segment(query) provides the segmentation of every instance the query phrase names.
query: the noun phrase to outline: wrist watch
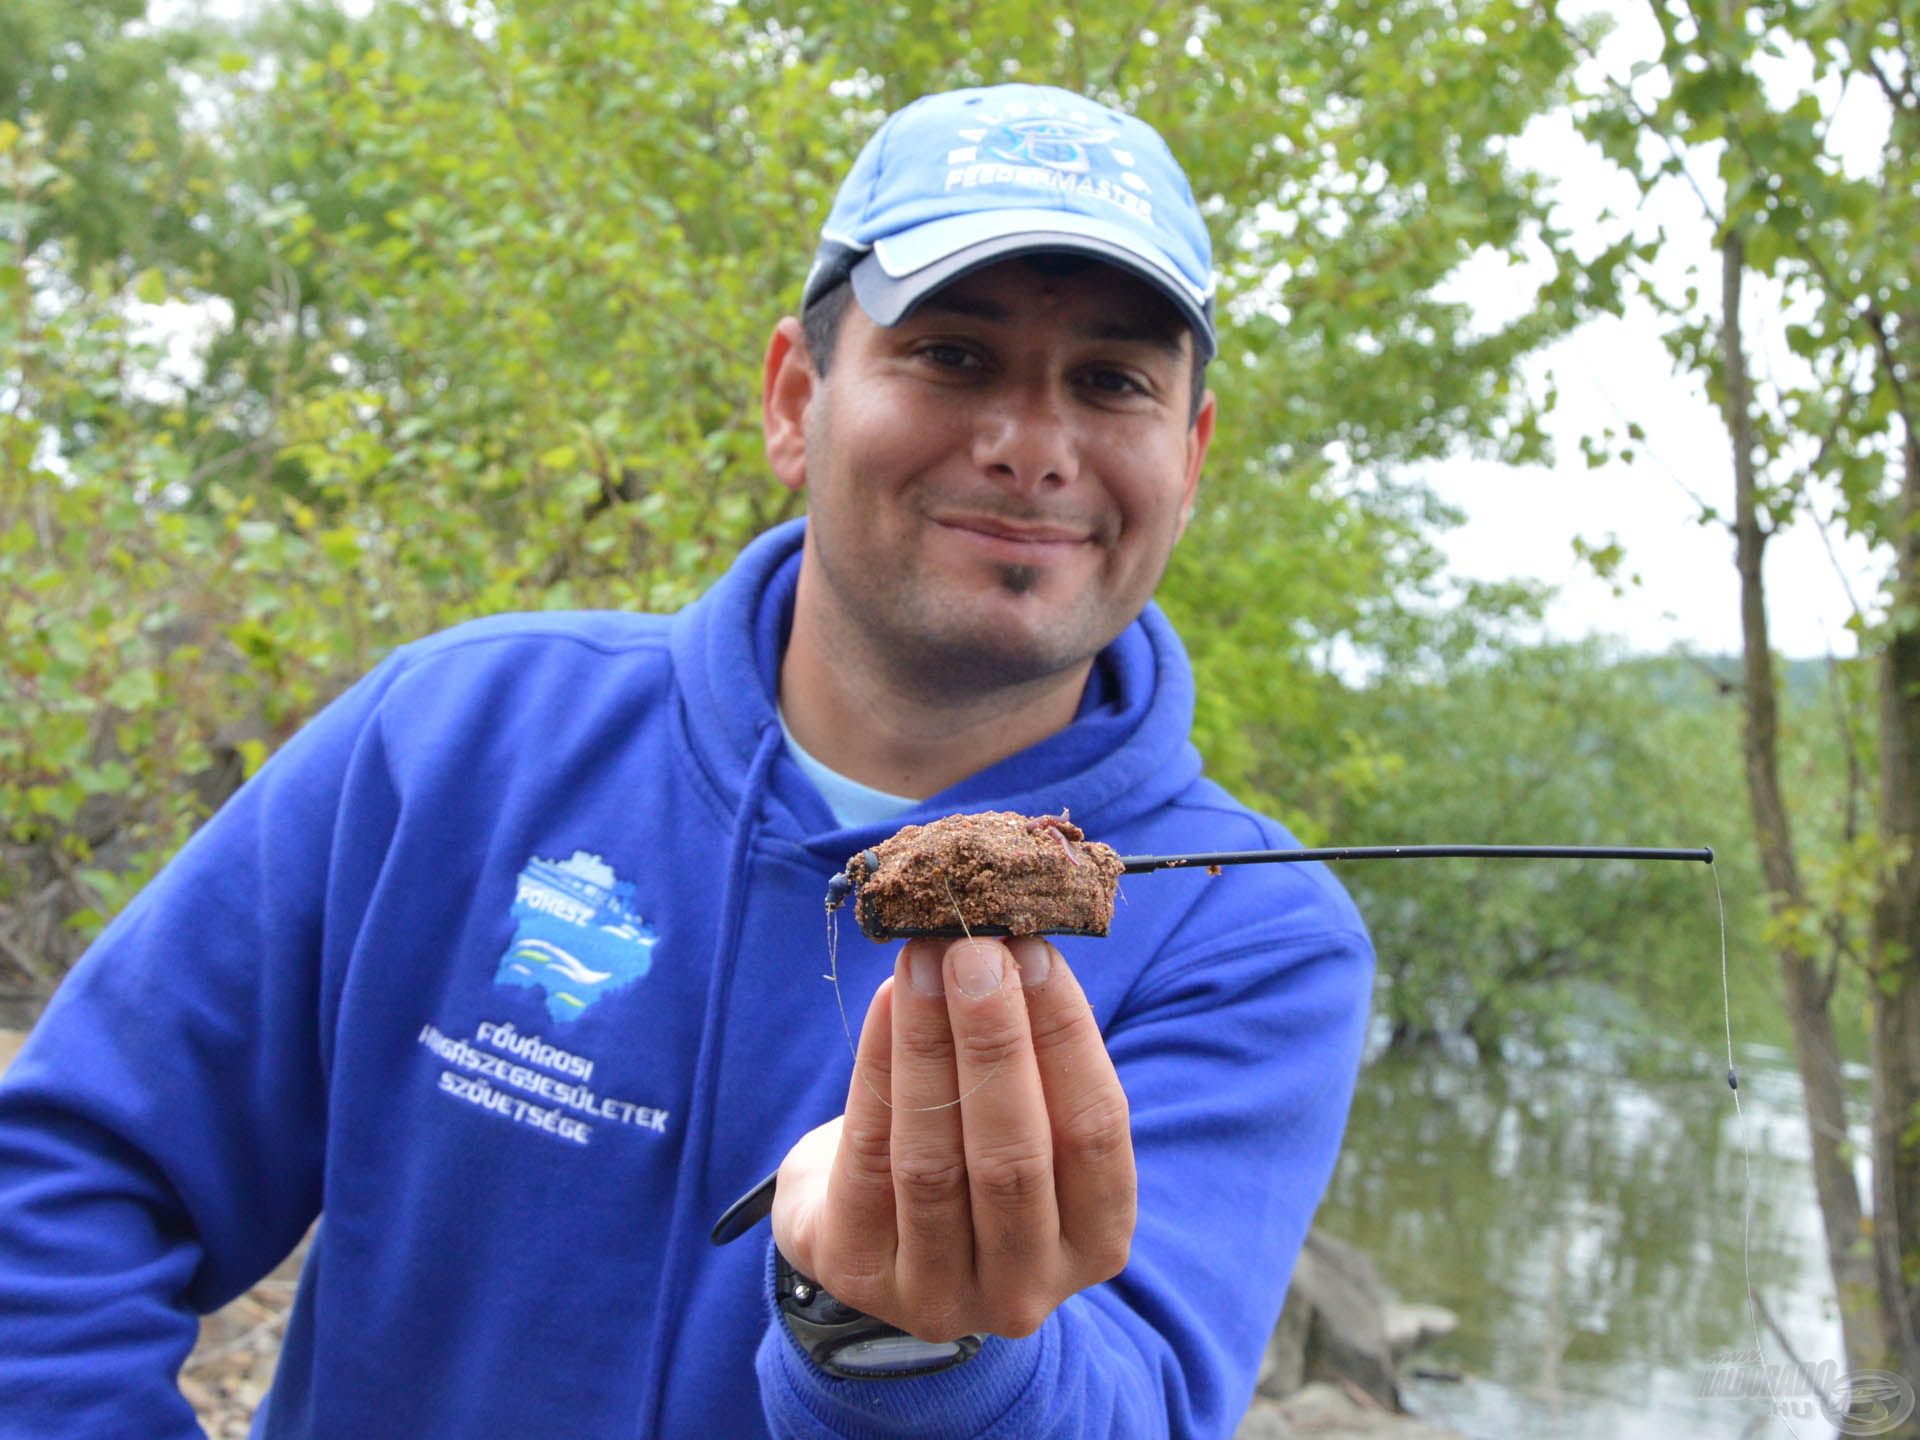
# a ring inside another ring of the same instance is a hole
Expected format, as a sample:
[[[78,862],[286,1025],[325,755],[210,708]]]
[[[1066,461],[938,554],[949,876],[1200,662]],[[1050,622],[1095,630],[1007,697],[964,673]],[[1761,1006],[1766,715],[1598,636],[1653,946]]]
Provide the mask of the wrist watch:
[[[775,1246],[775,1291],[777,1304],[786,1326],[814,1363],[829,1374],[844,1379],[908,1378],[938,1373],[975,1357],[984,1339],[976,1333],[945,1342],[924,1341],[885,1322],[843,1304],[815,1282],[794,1269]]]
[[[795,1270],[775,1244],[775,1297],[784,1323],[809,1358],[825,1372],[841,1379],[907,1378],[938,1373],[977,1356],[985,1338],[977,1333],[946,1342],[926,1342],[838,1300],[808,1277]],[[729,1244],[771,1213],[778,1171],[771,1173],[727,1208],[713,1227],[711,1238],[715,1245]]]

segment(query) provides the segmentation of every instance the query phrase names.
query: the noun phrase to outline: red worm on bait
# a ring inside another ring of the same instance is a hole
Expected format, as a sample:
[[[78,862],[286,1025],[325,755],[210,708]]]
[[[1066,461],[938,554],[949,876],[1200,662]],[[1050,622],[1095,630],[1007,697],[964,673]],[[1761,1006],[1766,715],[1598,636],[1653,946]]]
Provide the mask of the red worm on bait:
[[[1076,839],[1083,833],[1076,827],[1071,827],[1068,818],[1069,811],[1065,807],[1059,816],[1041,816],[1028,821],[1025,828],[1031,834],[1053,833],[1070,863],[1077,867],[1083,864],[1073,852],[1066,830],[1071,828]]]

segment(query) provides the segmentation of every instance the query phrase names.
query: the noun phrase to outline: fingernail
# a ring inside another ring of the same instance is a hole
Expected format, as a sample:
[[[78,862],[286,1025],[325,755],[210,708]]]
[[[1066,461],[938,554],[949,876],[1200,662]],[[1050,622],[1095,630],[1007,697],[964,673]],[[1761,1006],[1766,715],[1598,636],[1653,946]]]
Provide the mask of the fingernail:
[[[997,942],[968,940],[957,943],[953,950],[956,981],[963,993],[973,998],[985,996],[999,989],[1003,978],[1006,949]]]
[[[940,997],[944,992],[942,969],[942,955],[939,947],[922,941],[912,941],[907,946],[907,961],[911,985],[916,992],[931,997]]]
[[[1023,987],[1031,988],[1044,984],[1049,974],[1053,952],[1050,942],[1040,937],[1028,936],[1008,941],[1008,948],[1018,968]]]

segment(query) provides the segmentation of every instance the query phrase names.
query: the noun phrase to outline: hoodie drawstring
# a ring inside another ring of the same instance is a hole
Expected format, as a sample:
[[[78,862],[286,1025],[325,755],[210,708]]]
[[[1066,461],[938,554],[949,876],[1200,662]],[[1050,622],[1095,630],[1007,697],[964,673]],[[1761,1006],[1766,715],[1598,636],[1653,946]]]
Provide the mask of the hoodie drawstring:
[[[689,1112],[688,1144],[683,1154],[654,1316],[674,1314],[673,1298],[684,1290],[696,1254],[707,1249],[706,1232],[711,1219],[696,1210],[712,1148],[722,1024],[729,1009],[744,918],[748,866],[771,764],[784,743],[780,726],[770,722],[764,728],[744,781],[729,838],[720,909],[720,927],[711,968]],[[639,1436],[659,1433],[669,1345],[656,1342],[650,1353]],[[659,1340],[679,1335],[671,1326],[656,1329]]]

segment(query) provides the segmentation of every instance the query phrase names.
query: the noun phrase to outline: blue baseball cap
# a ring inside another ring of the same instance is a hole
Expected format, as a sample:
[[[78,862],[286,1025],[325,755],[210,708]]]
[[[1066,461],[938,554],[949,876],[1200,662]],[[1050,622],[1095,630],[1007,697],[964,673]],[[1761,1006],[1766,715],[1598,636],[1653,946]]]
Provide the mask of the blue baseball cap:
[[[863,310],[880,326],[896,325],[932,292],[983,266],[1022,254],[1071,251],[1115,265],[1152,284],[1172,302],[1193,328],[1198,361],[1205,364],[1216,352],[1210,239],[1185,174],[1158,133],[1141,120],[1066,90],[1025,83],[947,92],[922,98],[891,115],[861,151],[836,198],[803,293],[802,310],[842,280],[849,280]]]

